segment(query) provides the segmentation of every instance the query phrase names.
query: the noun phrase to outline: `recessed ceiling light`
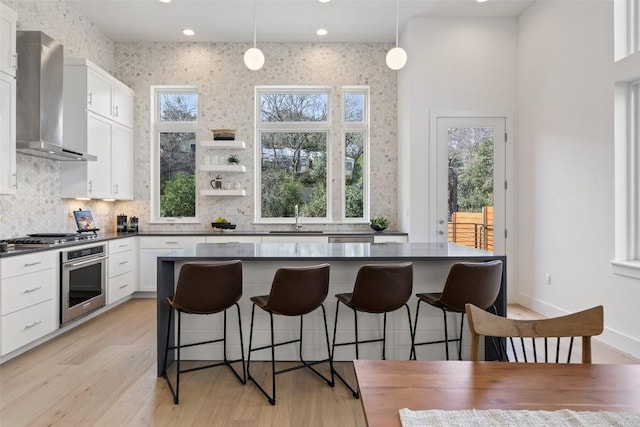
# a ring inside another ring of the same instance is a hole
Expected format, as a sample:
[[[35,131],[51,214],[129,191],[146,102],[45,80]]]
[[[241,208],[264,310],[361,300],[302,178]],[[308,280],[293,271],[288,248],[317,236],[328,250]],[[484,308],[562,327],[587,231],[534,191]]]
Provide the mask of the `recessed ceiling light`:
[[[319,36],[324,36],[328,34],[328,32],[325,28],[321,28],[317,30],[316,33]]]
[[[195,33],[192,29],[186,28],[182,30],[182,33],[187,36],[191,36],[195,35]]]
[[[317,0],[321,3],[327,3],[331,0]]]
[[[157,0],[160,2],[165,3],[169,3],[173,0]]]
[[[486,0],[476,0],[476,2],[481,3],[488,1]]]

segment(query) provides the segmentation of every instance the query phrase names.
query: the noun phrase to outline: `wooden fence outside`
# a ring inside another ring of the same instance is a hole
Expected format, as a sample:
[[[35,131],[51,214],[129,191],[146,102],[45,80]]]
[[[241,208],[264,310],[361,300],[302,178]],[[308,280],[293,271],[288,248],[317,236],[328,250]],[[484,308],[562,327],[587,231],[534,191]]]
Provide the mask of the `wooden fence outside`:
[[[472,247],[489,251],[493,251],[493,207],[484,207],[481,212],[454,212],[452,216],[452,221],[448,223],[448,241],[462,245]]]

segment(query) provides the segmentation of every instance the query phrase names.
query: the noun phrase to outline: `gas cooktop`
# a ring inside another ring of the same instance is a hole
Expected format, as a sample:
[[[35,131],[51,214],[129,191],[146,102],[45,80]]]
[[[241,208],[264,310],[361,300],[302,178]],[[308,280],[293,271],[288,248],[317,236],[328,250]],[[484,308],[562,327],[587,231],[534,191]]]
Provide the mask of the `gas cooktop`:
[[[6,244],[15,245],[15,247],[29,247],[33,248],[42,247],[48,247],[71,242],[95,239],[98,235],[91,233],[86,233],[82,234],[78,233],[39,233],[35,234],[29,234],[25,237],[14,238],[5,240]]]

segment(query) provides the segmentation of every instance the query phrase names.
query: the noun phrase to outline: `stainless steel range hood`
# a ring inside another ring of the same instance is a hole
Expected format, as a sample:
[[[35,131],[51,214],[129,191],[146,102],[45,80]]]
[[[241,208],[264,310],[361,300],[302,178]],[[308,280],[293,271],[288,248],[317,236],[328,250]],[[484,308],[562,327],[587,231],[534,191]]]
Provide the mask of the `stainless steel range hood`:
[[[40,31],[17,31],[16,48],[18,56],[18,67],[16,75],[17,90],[16,117],[16,148],[18,153],[64,161],[80,161],[97,160],[96,156],[68,149],[63,146],[63,49],[62,45]]]

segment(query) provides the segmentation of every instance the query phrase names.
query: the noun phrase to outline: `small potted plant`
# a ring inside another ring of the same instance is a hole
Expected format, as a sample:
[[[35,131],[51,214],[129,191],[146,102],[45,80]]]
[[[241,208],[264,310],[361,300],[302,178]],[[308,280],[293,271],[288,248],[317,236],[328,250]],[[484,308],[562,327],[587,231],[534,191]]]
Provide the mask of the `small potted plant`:
[[[389,225],[389,220],[384,217],[380,216],[381,217],[372,217],[370,220],[370,227],[374,230],[379,232],[385,230]]]
[[[232,154],[228,156],[227,160],[228,164],[235,165],[233,164],[237,165],[240,164],[240,159],[238,155],[236,154]]]

